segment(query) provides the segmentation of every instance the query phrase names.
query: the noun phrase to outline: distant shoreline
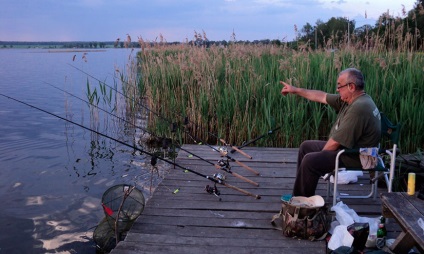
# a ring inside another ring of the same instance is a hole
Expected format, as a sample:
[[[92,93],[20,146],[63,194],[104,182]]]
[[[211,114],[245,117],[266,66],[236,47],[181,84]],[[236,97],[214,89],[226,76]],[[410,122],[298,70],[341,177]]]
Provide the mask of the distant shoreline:
[[[79,41],[57,42],[53,41],[47,42],[25,41],[27,42],[21,41],[0,41],[0,48],[34,48],[53,49],[51,50],[58,49],[68,49],[72,50],[72,49],[76,50],[80,49],[85,50],[92,50],[110,48],[116,48],[124,46],[123,42],[118,44],[116,42],[108,41],[104,41],[100,42],[96,41]]]
[[[49,49],[48,52],[51,53],[71,53],[73,52],[78,53],[95,52],[104,52],[107,50],[105,49],[56,49],[58,50],[53,49]]]

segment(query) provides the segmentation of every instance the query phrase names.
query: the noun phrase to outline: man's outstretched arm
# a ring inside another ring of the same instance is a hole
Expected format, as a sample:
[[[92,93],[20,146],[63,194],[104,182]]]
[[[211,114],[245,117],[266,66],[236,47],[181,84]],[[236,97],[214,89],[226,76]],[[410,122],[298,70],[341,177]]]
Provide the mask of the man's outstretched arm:
[[[283,86],[281,93],[282,95],[293,94],[300,96],[312,101],[321,103],[326,104],[327,104],[326,97],[327,93],[319,90],[312,90],[300,88],[291,85],[285,82],[281,81],[280,82]]]

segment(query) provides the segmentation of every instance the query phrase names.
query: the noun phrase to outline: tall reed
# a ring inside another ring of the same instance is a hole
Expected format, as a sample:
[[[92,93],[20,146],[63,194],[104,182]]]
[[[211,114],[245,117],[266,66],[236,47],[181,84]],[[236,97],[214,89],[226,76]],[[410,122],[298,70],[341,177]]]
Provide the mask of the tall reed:
[[[193,124],[187,128],[197,137],[212,144],[218,142],[215,136],[208,134],[213,133],[231,143],[240,144],[267,132],[275,126],[283,127],[271,137],[258,141],[256,145],[265,146],[296,147],[305,139],[326,139],[336,114],[325,105],[311,102],[296,96],[281,96],[279,80],[286,81],[296,86],[336,93],[336,78],[340,71],[349,67],[359,68],[364,74],[366,81],[366,92],[372,96],[380,109],[384,112],[395,122],[402,122],[404,126],[401,135],[401,147],[404,152],[411,152],[423,147],[424,139],[424,103],[423,78],[424,54],[401,50],[386,51],[375,47],[371,50],[363,50],[362,45],[353,43],[347,47],[340,46],[338,51],[330,51],[325,49],[313,51],[306,47],[297,51],[292,50],[286,46],[231,44],[226,47],[214,46],[209,48],[194,46],[189,44],[169,45],[158,44],[150,48],[145,48],[139,53],[140,87],[141,95],[147,99],[148,106],[154,111],[167,118],[182,123],[184,116],[188,116]],[[149,126],[164,135],[169,135],[169,124],[163,122],[160,118],[150,115]],[[181,135],[182,141],[190,144],[190,140]]]

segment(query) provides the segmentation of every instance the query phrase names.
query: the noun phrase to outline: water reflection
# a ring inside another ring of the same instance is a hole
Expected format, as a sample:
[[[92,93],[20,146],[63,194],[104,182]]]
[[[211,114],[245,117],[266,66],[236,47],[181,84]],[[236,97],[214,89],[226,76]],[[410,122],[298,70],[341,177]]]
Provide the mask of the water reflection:
[[[137,186],[145,195],[146,199],[168,169],[166,163],[159,161],[154,169],[150,164],[151,158],[134,148],[148,149],[143,140],[146,133],[129,123],[144,126],[146,120],[145,116],[126,112],[125,98],[114,92],[110,100],[99,96],[98,105],[126,120],[124,121],[95,109],[87,104],[48,86],[46,82],[53,84],[82,98],[87,99],[87,82],[93,91],[96,86],[99,95],[110,95],[110,89],[99,91],[98,81],[67,65],[71,63],[114,86],[114,81],[117,66],[125,66],[128,54],[125,50],[112,50],[101,52],[89,52],[82,61],[81,53],[70,52],[50,53],[39,49],[35,55],[32,50],[0,50],[0,90],[4,93],[129,144],[134,147],[129,147],[54,117],[2,98],[0,100],[0,202],[2,206],[0,213],[0,222],[6,234],[0,234],[0,253],[47,253],[52,252],[75,253],[96,253],[92,235],[94,228],[104,216],[101,204],[101,198],[104,191],[115,184],[129,184]],[[152,152],[163,152],[161,147]],[[75,61],[71,60],[76,53]]]

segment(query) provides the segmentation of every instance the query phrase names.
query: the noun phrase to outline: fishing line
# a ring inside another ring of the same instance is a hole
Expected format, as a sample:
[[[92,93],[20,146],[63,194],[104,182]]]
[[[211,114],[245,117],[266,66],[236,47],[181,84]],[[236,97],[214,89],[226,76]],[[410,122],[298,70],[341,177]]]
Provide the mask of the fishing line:
[[[234,176],[252,184],[256,186],[259,186],[259,184],[247,178],[232,171],[231,172],[231,168],[228,163],[225,163],[225,164],[221,161],[218,162],[218,164],[213,163],[187,150],[183,148],[179,145],[174,143],[171,144],[174,145],[174,146],[194,156],[199,159],[212,165],[216,167],[217,169],[222,170],[233,175]],[[47,82],[44,82],[44,83],[53,87],[65,93],[98,109],[112,116],[113,116],[122,121],[133,126],[134,127],[139,129],[157,138],[161,138],[151,132],[140,126],[118,116],[104,109],[73,94],[67,91]],[[153,156],[151,159],[151,166],[155,166],[157,162],[157,156]]]
[[[83,73],[97,81],[102,84],[103,84],[111,89],[117,93],[128,99],[132,100],[133,103],[136,103],[135,99],[129,97],[123,93],[119,91],[115,88],[98,79],[90,74],[73,65],[68,63],[68,65]],[[138,104],[138,105],[152,113],[163,120],[171,124],[173,124],[174,123],[170,120],[157,113],[141,103]],[[125,83],[127,83],[126,81]]]
[[[212,136],[224,143],[224,145],[230,145],[232,148],[231,153],[238,152],[250,159],[253,157],[240,150],[244,147],[251,144],[280,129],[282,127],[278,127],[274,129],[242,145],[237,147],[231,144],[227,144],[224,139],[219,138],[218,136],[208,131],[206,132]],[[109,85],[88,73],[73,65],[68,63],[68,65],[85,74],[103,84],[126,98],[132,100],[134,104],[135,102],[134,98],[130,98],[115,88]],[[144,103],[138,103],[141,107],[147,110],[161,119],[171,124],[172,128],[176,129],[175,123],[163,116],[147,107],[142,104]],[[180,114],[174,111],[174,114],[178,115],[179,117],[184,118],[184,126],[190,123],[197,128],[200,126],[190,121],[188,117],[184,117]],[[190,136],[193,140],[193,138],[188,131],[184,129],[184,132]],[[201,140],[197,138],[197,142],[201,142],[207,144]],[[258,175],[255,171],[254,173]]]
[[[144,128],[133,123],[125,119],[106,110],[94,104],[75,95],[50,83],[44,81],[44,83],[53,87],[69,95],[98,109],[105,113],[106,113],[128,124],[130,124],[139,129],[143,131],[148,134],[157,138],[162,138],[158,136],[149,131]]]
[[[216,184],[220,184],[232,189],[236,190],[247,195],[260,199],[260,196],[251,193],[247,191],[232,185],[226,183],[224,180],[205,175],[191,169],[182,166],[178,164],[166,159],[155,155],[137,147],[133,145],[128,144],[115,138],[109,136],[98,131],[92,129],[68,119],[35,106],[14,98],[1,93],[0,92],[0,96],[10,99],[14,101],[22,104],[50,115],[62,120],[80,127],[84,129],[92,132],[96,134],[104,137],[123,145],[146,154],[153,157],[154,156],[163,161],[179,168],[197,175],[202,177],[208,179]]]
[[[254,143],[260,139],[262,139],[264,137],[272,134],[278,130],[281,129],[281,126],[275,128],[271,130],[270,130],[266,133],[260,136],[245,143],[241,146],[240,146],[236,148],[241,149],[253,143]],[[236,149],[233,149],[229,152],[233,153],[237,151]]]
[[[97,81],[105,85],[117,93],[123,96],[128,99],[132,100],[133,104],[137,102],[133,99],[135,98],[130,98],[126,95],[115,88],[98,79],[90,74],[73,65],[68,63],[68,65],[85,74]],[[243,155],[252,160],[252,156],[249,155],[244,152],[243,153],[240,149],[233,145],[227,143],[222,139],[215,134],[212,133],[208,131],[206,131],[209,135],[214,137],[218,140],[220,140],[226,145],[232,146],[232,150],[240,152]],[[175,124],[172,121],[164,117],[158,113],[152,110],[146,106],[141,103],[137,104],[152,113],[158,117],[166,121],[171,124]],[[184,119],[184,125],[190,124],[194,125],[198,130],[200,128],[197,124],[191,121],[190,121],[188,117],[185,117],[178,113],[174,111],[173,111],[176,115],[183,119]],[[122,81],[126,83],[128,82]]]

